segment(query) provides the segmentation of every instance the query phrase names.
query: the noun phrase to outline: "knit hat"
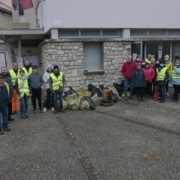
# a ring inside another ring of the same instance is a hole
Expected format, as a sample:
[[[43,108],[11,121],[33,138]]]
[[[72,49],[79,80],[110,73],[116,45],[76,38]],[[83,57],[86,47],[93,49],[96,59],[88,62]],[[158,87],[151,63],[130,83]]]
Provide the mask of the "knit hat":
[[[38,69],[38,66],[36,65],[34,65],[33,64],[32,69]]]
[[[56,64],[53,69],[55,70],[56,69],[60,70],[59,69],[59,68]]]
[[[47,66],[47,70],[49,68],[53,69],[53,68],[52,64],[48,64]]]

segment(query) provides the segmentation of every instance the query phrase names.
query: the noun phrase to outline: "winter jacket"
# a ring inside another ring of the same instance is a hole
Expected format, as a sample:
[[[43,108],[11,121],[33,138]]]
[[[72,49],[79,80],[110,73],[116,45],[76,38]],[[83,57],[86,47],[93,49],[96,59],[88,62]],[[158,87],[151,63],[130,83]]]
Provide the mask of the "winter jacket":
[[[172,84],[176,85],[180,85],[180,67],[178,67],[174,66],[173,71],[171,73],[171,78],[170,79]]]
[[[7,86],[9,87],[9,86],[6,82],[2,85],[0,85],[0,108],[3,108],[8,107],[8,104],[10,100],[9,95],[8,89]]]
[[[122,67],[121,71],[124,76],[128,79],[131,79],[132,77],[132,75],[136,68],[136,64],[133,62],[125,62]]]
[[[34,89],[38,89],[42,87],[41,86],[43,85],[43,79],[41,74],[37,73],[32,73],[29,77],[30,88]]]
[[[43,78],[44,84],[46,89],[49,89],[50,88],[49,81],[50,77],[50,73],[46,72],[45,72],[43,76]]]
[[[132,77],[132,81],[131,81],[133,89],[135,87],[146,87],[146,84],[145,75],[142,69],[136,69],[133,74]]]
[[[143,73],[144,71],[146,81],[150,83],[152,83],[153,80],[155,76],[155,73],[154,69],[150,67],[148,68],[144,67],[146,68],[143,68]]]

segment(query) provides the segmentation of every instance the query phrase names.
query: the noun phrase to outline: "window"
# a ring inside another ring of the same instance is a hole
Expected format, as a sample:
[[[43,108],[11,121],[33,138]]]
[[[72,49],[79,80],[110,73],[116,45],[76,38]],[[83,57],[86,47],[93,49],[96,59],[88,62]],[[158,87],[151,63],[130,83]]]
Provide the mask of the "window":
[[[121,37],[122,35],[122,31],[121,30],[113,29],[109,29],[105,30],[102,30],[102,35],[104,36],[108,36]]]
[[[132,29],[131,32],[131,36],[147,36],[147,30],[145,29]]]
[[[168,30],[168,35],[171,36],[180,36],[180,30]]]
[[[162,29],[153,29],[149,30],[149,36],[166,36],[166,30]]]
[[[81,30],[81,36],[100,36],[100,30],[96,29],[84,29],[86,30]]]
[[[60,36],[65,37],[75,37],[79,36],[79,30],[73,29],[63,29],[59,30],[59,36],[62,37]]]
[[[102,70],[103,65],[102,58],[102,43],[98,42],[86,42],[83,44],[84,52],[84,67],[85,71],[90,72],[88,71],[93,71]]]
[[[5,52],[0,52],[0,67],[7,66],[6,60],[6,56]]]

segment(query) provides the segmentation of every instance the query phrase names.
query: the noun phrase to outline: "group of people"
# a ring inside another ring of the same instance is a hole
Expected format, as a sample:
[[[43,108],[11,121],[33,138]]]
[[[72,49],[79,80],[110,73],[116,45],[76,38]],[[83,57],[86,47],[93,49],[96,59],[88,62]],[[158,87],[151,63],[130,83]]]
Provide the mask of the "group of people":
[[[122,66],[121,73],[123,74],[124,78],[124,97],[127,101],[127,91],[130,91],[130,96],[128,97],[132,98],[133,93],[135,93],[138,101],[143,101],[144,97],[153,97],[154,94],[157,88],[158,91],[158,95],[159,103],[164,103],[167,95],[168,97],[169,95],[169,91],[168,93],[169,87],[169,82],[171,82],[173,86],[174,90],[174,94],[172,100],[173,102],[177,102],[180,91],[180,60],[179,55],[175,57],[174,63],[172,63],[168,54],[163,57],[160,59],[155,60],[155,58],[150,55],[149,53],[145,59],[143,59],[139,56],[137,56],[135,60],[132,60],[132,56],[128,54],[127,60]]]
[[[62,73],[57,65],[53,66],[48,63],[47,70],[42,77],[38,70],[38,66],[35,65],[31,66],[29,60],[25,60],[23,67],[19,68],[17,63],[13,63],[12,69],[8,70],[7,67],[1,67],[0,80],[0,135],[4,134],[4,131],[9,131],[11,130],[8,125],[10,120],[11,121],[15,120],[10,116],[16,113],[19,105],[20,107],[21,119],[25,119],[29,117],[28,109],[29,99],[30,97],[33,108],[33,112],[35,113],[37,112],[36,101],[37,99],[39,108],[39,112],[46,112],[50,108],[55,114],[57,111],[64,112],[63,107],[63,89],[65,82],[65,78],[63,72]],[[42,104],[42,88],[41,90],[42,85],[45,85],[46,93],[46,99]],[[57,104],[57,99],[59,100]]]

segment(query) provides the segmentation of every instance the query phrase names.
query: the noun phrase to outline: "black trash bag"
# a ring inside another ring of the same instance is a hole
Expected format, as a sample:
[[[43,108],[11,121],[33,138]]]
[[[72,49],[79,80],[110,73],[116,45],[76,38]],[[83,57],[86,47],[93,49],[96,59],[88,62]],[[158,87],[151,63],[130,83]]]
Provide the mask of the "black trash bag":
[[[101,89],[100,88],[96,88],[96,92],[99,97],[102,97],[103,95],[103,93]]]
[[[100,86],[99,84],[99,88],[102,92],[104,88],[105,88],[103,84],[101,84]]]
[[[95,95],[97,93],[98,96],[101,97],[102,97],[102,93],[100,89],[95,86],[91,84],[89,84],[88,87],[88,91],[91,91],[91,97]]]
[[[121,84],[113,83],[113,85],[116,89],[120,97],[123,93],[124,91],[124,89],[123,83]]]
[[[87,96],[83,97],[86,99],[84,100],[87,100],[90,106],[91,111],[92,110],[95,110],[96,106],[94,102],[91,98],[92,97]]]
[[[77,94],[75,90],[70,86],[69,87],[69,91],[68,89],[65,93],[64,91],[64,97],[63,95],[64,98],[68,96],[69,95],[76,93]]]
[[[113,91],[111,89],[110,96],[110,100],[114,102],[114,103],[118,102],[118,98],[117,94],[113,93]]]

